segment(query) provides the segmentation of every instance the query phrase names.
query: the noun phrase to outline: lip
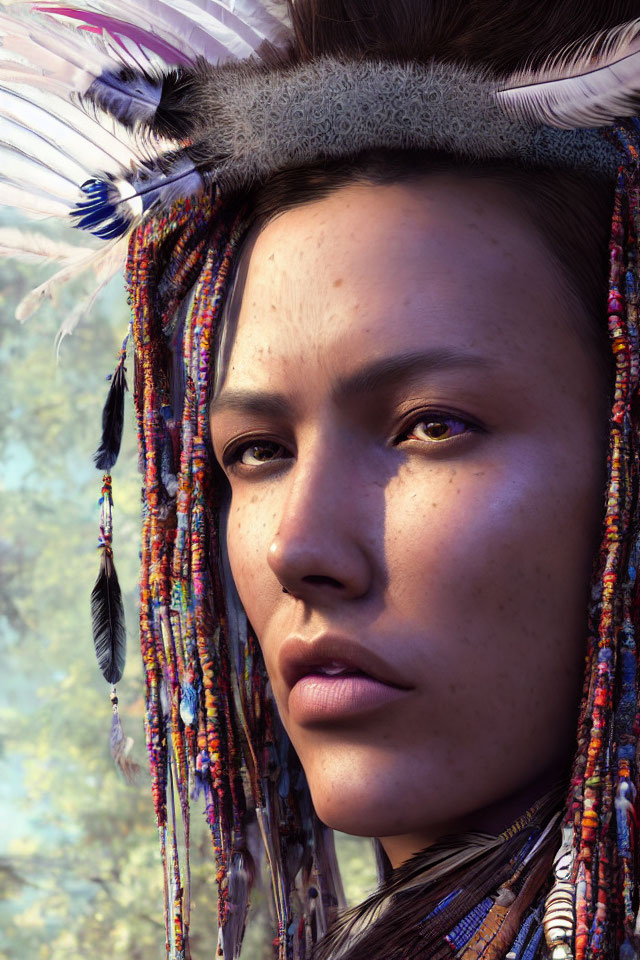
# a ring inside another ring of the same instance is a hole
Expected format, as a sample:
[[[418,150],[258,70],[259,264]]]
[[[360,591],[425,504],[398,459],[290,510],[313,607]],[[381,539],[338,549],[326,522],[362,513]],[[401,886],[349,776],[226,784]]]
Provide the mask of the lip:
[[[397,672],[396,668],[381,657],[374,651],[345,636],[323,634],[311,640],[305,640],[299,636],[288,637],[283,644],[278,656],[278,667],[290,691],[304,677],[313,673],[316,668],[338,661],[348,669],[364,674],[369,678],[387,686],[403,690],[409,690],[413,687]],[[332,680],[341,679],[338,677],[328,677],[324,679]]]
[[[319,674],[308,674],[296,682],[288,697],[288,710],[293,720],[301,725],[320,721],[325,722],[370,712],[380,708],[401,697],[407,692],[406,688],[388,685],[363,674],[353,674],[333,677]]]

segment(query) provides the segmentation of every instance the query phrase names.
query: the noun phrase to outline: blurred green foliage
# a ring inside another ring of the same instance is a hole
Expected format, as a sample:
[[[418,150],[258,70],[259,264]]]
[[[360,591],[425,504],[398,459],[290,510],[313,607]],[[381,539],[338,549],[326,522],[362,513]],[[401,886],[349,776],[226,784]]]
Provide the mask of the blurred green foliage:
[[[124,730],[135,739],[134,755],[144,771],[137,786],[127,786],[113,766],[108,745],[111,711],[108,688],[96,667],[91,638],[89,597],[97,572],[97,524],[101,477],[92,465],[107,382],[129,320],[122,277],[116,279],[98,299],[91,316],[63,341],[57,364],[53,340],[62,318],[72,309],[82,282],[77,280],[22,325],[13,318],[18,301],[47,275],[39,268],[0,260],[0,654],[2,666],[0,698],[0,960],[161,960],[165,954],[160,861],[144,747],[141,661],[137,651],[136,604],[140,497],[132,403],[128,407],[122,453],[114,472],[114,549],[127,612],[129,644],[127,672],[118,689]],[[202,815],[194,808],[192,951],[194,960],[214,957],[216,941],[216,892],[210,843]],[[338,853],[349,903],[356,903],[374,888],[375,874],[369,840],[338,835]],[[270,960],[272,932],[264,878],[255,892],[242,955],[245,960]]]

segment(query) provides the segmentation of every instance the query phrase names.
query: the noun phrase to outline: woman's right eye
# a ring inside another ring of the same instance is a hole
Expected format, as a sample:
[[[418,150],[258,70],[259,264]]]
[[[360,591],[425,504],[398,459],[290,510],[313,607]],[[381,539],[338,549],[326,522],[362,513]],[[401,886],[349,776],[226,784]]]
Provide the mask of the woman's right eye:
[[[287,458],[288,451],[283,445],[274,441],[265,440],[260,442],[251,442],[240,444],[229,450],[224,457],[224,465],[232,468],[236,466],[258,467]]]

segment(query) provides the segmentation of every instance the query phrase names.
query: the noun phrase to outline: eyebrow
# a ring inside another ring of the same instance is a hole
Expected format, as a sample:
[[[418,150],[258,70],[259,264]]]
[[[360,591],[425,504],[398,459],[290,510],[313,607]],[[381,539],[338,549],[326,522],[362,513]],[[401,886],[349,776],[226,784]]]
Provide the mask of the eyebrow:
[[[457,368],[470,368],[489,370],[495,367],[495,362],[488,357],[468,352],[448,349],[436,349],[424,352],[414,352],[387,357],[372,361],[354,372],[337,380],[332,390],[334,400],[354,398],[392,387],[406,380],[422,374]],[[230,411],[267,415],[275,418],[285,417],[291,413],[291,405],[285,395],[263,391],[241,390],[223,390],[219,396],[213,398],[210,405],[210,415]]]

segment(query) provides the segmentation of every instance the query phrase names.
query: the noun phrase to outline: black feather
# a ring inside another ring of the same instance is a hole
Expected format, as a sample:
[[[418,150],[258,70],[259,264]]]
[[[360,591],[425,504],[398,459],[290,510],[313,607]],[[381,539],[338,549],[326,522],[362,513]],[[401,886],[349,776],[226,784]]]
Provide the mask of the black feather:
[[[94,456],[95,465],[100,470],[110,472],[117,460],[121,444],[124,421],[124,395],[127,388],[124,363],[121,361],[118,365],[112,378],[110,387],[103,410],[102,419],[102,438],[100,446]]]
[[[161,95],[153,117],[148,123],[154,133],[171,139],[182,140],[190,138],[197,123],[201,120],[196,107],[197,99],[195,95],[198,83],[197,76],[193,71],[178,67],[163,75]]]
[[[100,564],[100,571],[91,595],[91,606],[93,639],[98,663],[105,679],[110,683],[115,684],[120,680],[124,670],[126,654],[126,627],[121,592],[111,552],[103,548]]]

